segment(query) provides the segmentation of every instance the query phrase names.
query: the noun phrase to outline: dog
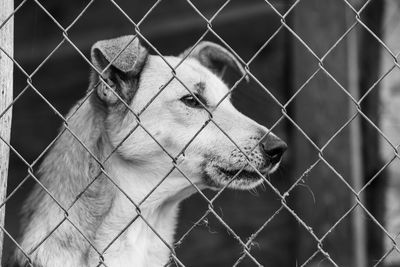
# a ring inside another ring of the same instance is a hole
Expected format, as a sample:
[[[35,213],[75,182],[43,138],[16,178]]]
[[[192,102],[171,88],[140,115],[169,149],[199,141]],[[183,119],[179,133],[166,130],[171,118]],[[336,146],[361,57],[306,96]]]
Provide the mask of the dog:
[[[227,188],[243,190],[255,188],[263,182],[262,174],[268,175],[276,170],[287,147],[283,141],[267,129],[241,113],[231,103],[228,97],[221,101],[230,91],[221,78],[226,67],[230,67],[245,75],[245,71],[234,55],[219,45],[206,40],[176,56],[162,57],[150,54],[135,36],[123,36],[114,39],[99,41],[91,48],[91,62],[97,70],[91,72],[89,89],[85,97],[72,108],[58,138],[42,162],[37,174],[40,180],[25,202],[22,212],[24,218],[20,243],[22,249],[16,249],[11,261],[12,266],[64,267],[95,266],[123,267],[127,266],[144,267],[163,266],[168,262],[176,225],[179,203],[198,190]]]

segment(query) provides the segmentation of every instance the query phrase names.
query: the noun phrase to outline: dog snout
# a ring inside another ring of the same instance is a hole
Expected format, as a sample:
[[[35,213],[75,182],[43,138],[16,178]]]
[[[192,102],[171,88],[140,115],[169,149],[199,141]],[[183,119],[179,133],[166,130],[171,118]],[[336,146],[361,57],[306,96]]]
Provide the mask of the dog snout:
[[[278,163],[281,159],[283,155],[287,148],[287,144],[283,141],[277,137],[270,135],[269,135],[263,139],[260,143],[260,147],[266,158],[268,158],[272,165],[274,165]]]

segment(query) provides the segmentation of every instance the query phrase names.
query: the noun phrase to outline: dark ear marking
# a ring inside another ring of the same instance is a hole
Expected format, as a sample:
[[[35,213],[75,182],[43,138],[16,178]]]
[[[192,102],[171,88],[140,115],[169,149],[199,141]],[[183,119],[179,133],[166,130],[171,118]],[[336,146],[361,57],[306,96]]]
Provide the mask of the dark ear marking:
[[[235,56],[226,49],[219,45],[208,41],[201,41],[192,51],[192,47],[186,50],[179,56],[184,57],[188,56],[195,58],[203,65],[222,78],[227,66],[232,68],[242,75],[246,75],[245,78],[247,82],[249,79],[244,68]]]
[[[97,95],[102,101],[108,105],[112,105],[118,102],[118,96],[115,95],[116,92],[125,102],[129,103],[132,99],[137,89],[139,75],[142,70],[147,58],[148,52],[140,43],[138,37],[131,35],[111,39],[99,41],[94,44],[91,50],[91,59],[94,66],[101,75],[102,81],[100,78],[98,73],[96,71],[92,76],[91,83],[92,87],[96,86]]]

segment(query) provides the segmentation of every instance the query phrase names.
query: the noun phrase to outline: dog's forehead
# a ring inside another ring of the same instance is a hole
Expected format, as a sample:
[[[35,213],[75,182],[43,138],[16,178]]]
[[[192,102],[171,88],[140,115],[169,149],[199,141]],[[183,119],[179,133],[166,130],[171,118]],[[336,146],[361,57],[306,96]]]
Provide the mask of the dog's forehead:
[[[187,58],[182,62],[182,58],[170,56],[162,58],[159,56],[149,56],[145,67],[142,74],[144,76],[142,80],[153,84],[155,88],[153,89],[159,89],[159,87],[167,84],[171,84],[169,91],[172,93],[182,93],[188,90],[194,91],[200,88],[202,88],[204,94],[214,98],[220,98],[226,94],[228,90],[227,86],[215,75],[208,69],[202,65],[195,59],[191,58]],[[174,79],[173,69],[175,69],[175,74],[176,78]]]

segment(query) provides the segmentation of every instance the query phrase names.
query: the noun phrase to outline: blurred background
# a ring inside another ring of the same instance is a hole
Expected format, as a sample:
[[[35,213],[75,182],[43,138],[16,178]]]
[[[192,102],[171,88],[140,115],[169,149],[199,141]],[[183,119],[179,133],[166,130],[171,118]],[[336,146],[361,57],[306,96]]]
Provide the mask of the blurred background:
[[[252,59],[249,68],[258,81],[242,82],[235,89],[232,96],[234,105],[242,112],[267,127],[274,126],[273,131],[288,143],[289,149],[280,170],[271,177],[271,182],[282,194],[287,193],[284,201],[267,185],[256,193],[225,190],[219,197],[214,206],[215,210],[244,242],[262,228],[252,243],[251,254],[265,266],[334,266],[323,253],[317,252],[320,246],[338,266],[400,266],[399,255],[388,235],[396,238],[400,230],[400,207],[398,174],[400,169],[394,149],[387,139],[396,147],[400,140],[399,97],[400,92],[396,54],[400,47],[400,29],[399,4],[394,0],[351,1],[337,0],[268,1],[256,0],[191,0],[162,0],[146,15],[156,1],[114,0],[121,10],[108,0],[85,1],[77,0],[61,1],[39,0],[49,15],[34,1],[27,1],[15,14],[15,59],[29,74],[35,71],[32,80],[33,86],[62,114],[66,114],[75,102],[84,96],[87,89],[90,66],[76,49],[88,58],[91,45],[99,40],[135,33],[135,29],[126,15],[136,23],[146,16],[139,26],[141,34],[163,55],[176,55],[194,44],[206,32],[204,39],[223,44],[222,39],[246,62]],[[29,162],[33,162],[56,136],[62,121],[33,90],[28,90],[13,106],[11,144]],[[243,253],[243,247],[211,213],[191,231],[176,248],[178,258],[187,266],[232,266]],[[201,196],[195,195],[183,201],[176,241],[208,210],[207,204]],[[19,209],[33,185],[33,180],[29,179],[6,204],[6,230],[16,238],[19,231]],[[27,175],[27,166],[11,151],[8,187],[10,193]],[[27,77],[15,66],[14,91],[15,96],[27,86]],[[65,41],[54,51],[63,39],[63,33],[49,14],[64,28],[75,47]],[[351,187],[357,192],[362,189],[359,198],[368,212],[355,206],[355,194]],[[207,22],[199,15],[198,10],[209,20],[218,12],[211,24],[213,32],[207,30]],[[13,243],[5,236],[5,257],[14,247]],[[225,80],[232,86],[239,77],[229,72]],[[256,266],[246,256],[238,266]],[[211,198],[216,192],[206,192]],[[16,7],[23,1],[15,0]],[[320,244],[316,238],[324,238]],[[86,6],[84,13],[75,21]]]

